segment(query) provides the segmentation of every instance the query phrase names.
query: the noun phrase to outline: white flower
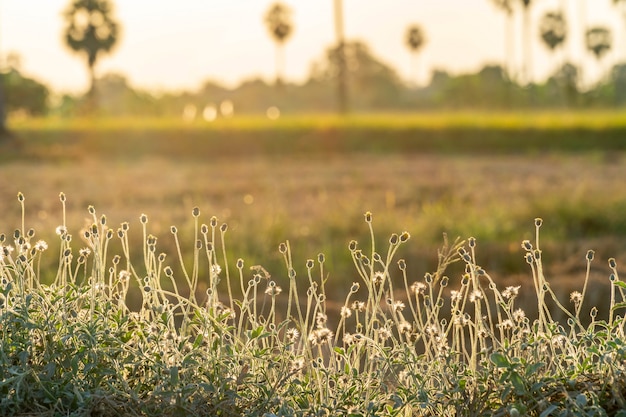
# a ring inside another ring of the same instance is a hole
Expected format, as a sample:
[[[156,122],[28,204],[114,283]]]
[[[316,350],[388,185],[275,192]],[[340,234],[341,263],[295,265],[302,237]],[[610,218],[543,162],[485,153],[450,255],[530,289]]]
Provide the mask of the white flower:
[[[479,290],[474,290],[469,296],[469,300],[473,303],[483,298],[483,295],[481,291]]]
[[[570,301],[576,304],[578,304],[582,302],[582,295],[581,293],[577,291],[573,291],[570,295]]]
[[[288,328],[286,332],[286,337],[288,341],[293,342],[294,342],[299,338],[300,334],[298,330],[294,328]]]
[[[372,281],[374,285],[379,285],[383,283],[385,278],[385,274],[382,272],[379,271],[375,272],[372,278]]]
[[[520,287],[522,286],[509,286],[502,292],[502,296],[506,299],[509,299],[514,298],[518,295]]]
[[[48,249],[48,246],[46,242],[42,240],[40,240],[36,242],[34,247],[38,252],[42,252]]]
[[[392,308],[394,312],[401,312],[404,310],[405,306],[405,304],[401,301],[397,301],[392,304]]]

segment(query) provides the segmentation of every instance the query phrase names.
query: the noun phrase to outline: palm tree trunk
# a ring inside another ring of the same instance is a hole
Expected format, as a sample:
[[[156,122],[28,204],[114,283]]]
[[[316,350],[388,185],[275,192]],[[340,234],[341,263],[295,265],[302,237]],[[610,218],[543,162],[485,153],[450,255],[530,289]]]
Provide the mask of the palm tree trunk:
[[[507,26],[505,34],[505,72],[509,80],[515,79],[514,62],[514,38],[513,33],[514,29],[513,20],[513,14],[512,10],[506,12],[506,26]]]
[[[579,8],[578,13],[579,17],[580,31],[583,35],[583,42],[581,42],[583,49],[579,65],[579,90],[585,89],[586,85],[584,66],[585,60],[584,56],[586,52],[586,37],[587,25],[585,17],[586,7],[585,0],[579,0],[578,4]]]
[[[524,33],[524,51],[523,74],[523,80],[525,84],[530,84],[532,80],[532,60],[531,41],[532,43],[531,35],[531,31],[530,6],[525,6],[524,9],[523,19]]]
[[[335,28],[337,42],[338,62],[339,66],[337,86],[338,109],[340,114],[346,114],[348,111],[348,99],[347,78],[347,74],[345,54],[345,45],[343,21],[343,9],[342,0],[334,0],[334,6]]]
[[[276,86],[279,87],[281,86],[283,82],[284,60],[284,45],[278,41],[276,44]]]

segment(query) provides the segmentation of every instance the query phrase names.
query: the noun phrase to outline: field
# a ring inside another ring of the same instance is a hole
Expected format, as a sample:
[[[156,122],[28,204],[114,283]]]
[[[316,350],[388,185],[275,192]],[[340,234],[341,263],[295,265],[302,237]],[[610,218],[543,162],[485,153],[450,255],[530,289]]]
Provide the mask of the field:
[[[327,117],[284,119],[274,123],[248,117],[211,124],[186,124],[176,121],[76,121],[69,124],[46,120],[15,123],[18,144],[6,144],[0,152],[0,230],[9,236],[23,224],[18,192],[25,196],[25,229],[35,228],[37,239],[45,239],[57,254],[61,243],[53,231],[64,221],[59,193],[64,191],[68,231],[73,234],[73,248],[91,245],[82,232],[104,213],[107,227],[116,232],[122,222],[130,222],[131,262],[140,266],[145,258],[141,214],[147,214],[147,232],[158,238],[157,251],[168,254],[164,264],[172,267],[177,276],[182,276],[171,226],[176,224],[186,266],[195,265],[194,230],[196,222],[209,224],[212,215],[227,226],[228,264],[219,253],[218,264],[237,276],[236,260],[242,258],[246,266],[261,265],[285,291],[292,285],[284,253],[278,246],[287,242],[296,275],[307,277],[307,260],[324,253],[323,273],[329,314],[339,312],[352,283],[362,279],[348,243],[356,239],[365,254],[371,252],[370,230],[363,213],[373,212],[371,224],[380,247],[385,248],[390,234],[408,232],[411,240],[398,247],[395,259],[404,258],[409,282],[423,279],[425,273],[438,271],[438,252],[445,233],[450,240],[476,238],[476,259],[452,263],[447,270],[451,288],[462,288],[461,279],[470,264],[485,269],[499,288],[522,285],[515,304],[524,308],[531,319],[541,318],[541,305],[521,241],[535,239],[535,218],[541,217],[543,271],[560,302],[569,307],[570,292],[582,290],[587,274],[590,285],[577,317],[586,326],[591,308],[597,307],[600,317],[608,316],[611,291],[609,257],[622,266],[626,261],[626,163],[626,117],[621,113],[497,115],[463,113],[450,115],[356,117],[344,120]],[[41,279],[49,283],[59,279],[58,257],[47,253],[41,260]],[[193,294],[181,287],[181,296],[201,298],[212,285],[209,278],[201,276]],[[131,309],[143,309],[140,290],[131,288],[127,302]],[[389,277],[400,299],[407,301],[400,274]],[[490,360],[499,367],[514,366],[505,358],[493,355]],[[124,252],[115,238],[108,255]],[[553,319],[568,319],[562,310],[552,309]],[[233,285],[234,298],[243,296],[243,285]],[[175,291],[168,280],[163,281],[163,291]],[[588,250],[595,250],[595,260],[588,265]],[[149,267],[138,267],[137,275],[149,274]],[[197,206],[200,212],[198,220],[191,214]],[[95,218],[87,209],[95,206]],[[244,277],[253,276],[246,268]]]
[[[621,261],[626,253],[626,192],[623,154],[626,117],[621,113],[500,115],[462,113],[445,115],[355,117],[346,121],[330,117],[293,118],[275,122],[254,118],[224,120],[215,124],[187,124],[171,120],[133,120],[75,121],[66,125],[50,119],[16,125],[23,147],[2,152],[0,188],[3,223],[12,228],[20,216],[14,197],[19,190],[27,196],[29,224],[41,233],[51,233],[61,220],[57,194],[62,191],[68,196],[68,216],[74,229],[81,228],[88,204],[107,215],[113,228],[123,221],[135,222],[143,212],[150,217],[150,232],[160,237],[160,246],[169,253],[174,246],[167,230],[175,223],[181,230],[184,244],[192,246],[190,208],[199,206],[205,222],[213,215],[229,225],[228,240],[234,254],[279,274],[281,265],[276,249],[280,241],[290,240],[295,256],[303,262],[323,251],[328,259],[329,285],[340,287],[351,280],[353,266],[346,249],[350,239],[365,240],[369,234],[362,224],[364,211],[373,212],[375,229],[381,237],[408,230],[415,238],[402,255],[410,260],[411,273],[419,275],[433,268],[444,231],[451,238],[476,236],[481,247],[481,262],[501,279],[523,279],[527,272],[519,242],[532,234],[532,218],[545,218],[544,238],[554,279],[570,282],[583,268],[586,249],[596,249],[601,260],[612,256]],[[606,279],[605,265],[594,266],[594,279]]]

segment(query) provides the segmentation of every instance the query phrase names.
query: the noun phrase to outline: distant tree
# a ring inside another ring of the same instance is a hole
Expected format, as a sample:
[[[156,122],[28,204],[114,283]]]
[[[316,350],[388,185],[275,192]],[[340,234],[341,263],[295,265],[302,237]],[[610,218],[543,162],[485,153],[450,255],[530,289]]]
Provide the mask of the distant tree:
[[[45,85],[33,79],[25,77],[15,68],[11,67],[8,72],[4,73],[0,76],[3,89],[3,94],[6,101],[5,108],[6,113],[19,112],[32,116],[38,116],[46,114],[48,107],[49,90]]]
[[[556,48],[562,45],[566,38],[567,28],[566,22],[561,12],[547,12],[540,21],[540,35],[545,44],[550,50],[554,52]]]
[[[604,27],[596,27],[589,29],[586,33],[586,45],[588,50],[593,53],[597,60],[601,60],[604,55],[611,49],[612,45],[612,37],[611,33],[609,29]]]
[[[566,21],[561,12],[547,12],[542,18],[540,22],[539,30],[541,38],[548,49],[553,53],[555,53],[557,48],[563,45],[567,35],[567,26]]]
[[[563,95],[563,104],[571,107],[576,105],[579,98],[579,92],[578,88],[580,76],[580,72],[578,68],[570,63],[565,63],[560,68],[551,78],[559,88]]]
[[[0,74],[0,142],[5,141],[9,136],[9,132],[6,123],[5,97],[4,96],[4,78],[3,74]]]
[[[89,95],[93,96],[95,92],[95,65],[101,54],[110,52],[116,44],[119,37],[120,27],[113,17],[112,3],[108,0],[73,0],[64,13],[66,24],[64,35],[66,43],[71,50],[86,57],[90,80]]]
[[[293,32],[292,10],[282,3],[274,3],[265,15],[265,22],[272,37],[276,44],[276,85],[281,85],[282,81],[282,74],[284,70],[284,44]]]
[[[513,78],[513,53],[514,49],[513,42],[514,44],[513,29],[514,31],[513,18],[514,13],[513,4],[513,0],[492,0],[492,3],[498,8],[505,13],[506,19],[506,32],[504,37],[505,55],[505,61],[504,68],[509,78]]]
[[[351,91],[352,105],[359,110],[390,108],[400,102],[403,90],[403,83],[395,70],[372,55],[369,49],[363,42],[347,42],[342,49],[349,82],[348,87]],[[315,73],[311,75],[313,80],[317,82],[319,86],[336,84],[336,81],[340,74],[340,67],[342,63],[338,48],[334,47],[328,50],[323,64],[315,66]]]
[[[594,54],[594,55],[599,63],[605,55],[609,52],[612,46],[612,35],[609,28],[597,26],[586,31],[586,46],[588,50]]]
[[[416,71],[416,64],[417,56],[420,50],[424,45],[426,40],[423,31],[419,25],[414,24],[414,25],[409,26],[406,33],[405,42],[407,46],[411,52],[412,58],[411,73],[411,77],[412,81],[415,81]]]

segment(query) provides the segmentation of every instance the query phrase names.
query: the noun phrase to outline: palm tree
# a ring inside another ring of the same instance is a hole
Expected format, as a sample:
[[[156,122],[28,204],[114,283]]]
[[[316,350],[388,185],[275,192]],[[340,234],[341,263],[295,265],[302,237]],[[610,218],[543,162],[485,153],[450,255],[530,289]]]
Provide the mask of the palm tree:
[[[514,41],[513,32],[514,27],[512,23],[513,19],[513,0],[492,0],[495,6],[502,10],[506,16],[506,22],[505,47],[505,63],[504,68],[509,78],[512,78],[513,74],[513,53],[514,49],[513,42]]]
[[[424,45],[426,40],[423,31],[419,25],[414,24],[408,27],[406,34],[405,41],[407,46],[411,52],[412,57],[411,76],[412,81],[415,82],[415,74],[416,68],[415,62],[419,51]]]
[[[554,53],[558,47],[562,46],[567,36],[567,24],[562,12],[547,12],[542,18],[540,22],[540,32],[541,38],[549,50]]]
[[[343,21],[343,4],[342,0],[334,0],[334,15],[336,38],[337,46],[338,68],[339,68],[337,80],[338,109],[341,114],[346,114],[348,111],[348,98],[347,75],[345,48],[345,43]]]
[[[265,15],[265,22],[270,33],[276,44],[276,85],[278,86],[282,84],[282,73],[284,69],[284,44],[293,32],[292,13],[290,9],[285,5],[280,3],[274,3]]]
[[[598,62],[609,52],[612,46],[612,35],[610,30],[605,27],[598,26],[589,29],[586,33],[586,45],[588,50],[594,54]]]
[[[65,40],[69,48],[76,53],[84,55],[87,61],[90,80],[89,96],[93,96],[95,92],[95,65],[101,54],[110,52],[118,41],[120,29],[119,25],[112,17],[112,3],[108,0],[72,0],[64,15],[67,25],[64,31]]]

